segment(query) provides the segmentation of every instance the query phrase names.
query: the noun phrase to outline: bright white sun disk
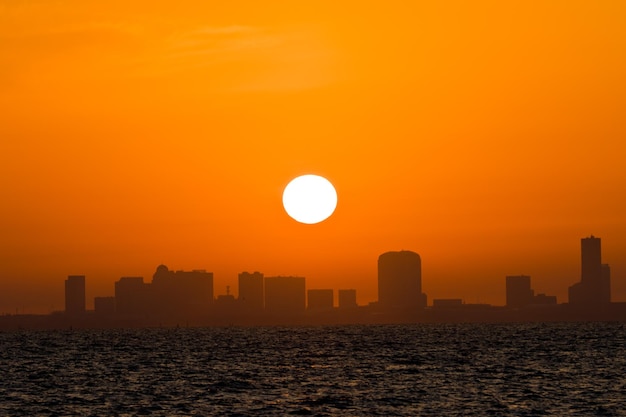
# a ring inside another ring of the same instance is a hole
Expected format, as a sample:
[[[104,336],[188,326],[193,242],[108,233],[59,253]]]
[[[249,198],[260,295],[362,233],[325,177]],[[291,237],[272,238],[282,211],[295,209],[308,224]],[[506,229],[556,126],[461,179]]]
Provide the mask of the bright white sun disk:
[[[337,203],[337,194],[334,187],[326,178],[315,175],[303,175],[292,180],[285,188],[283,194],[283,205],[288,215],[300,223],[311,224],[319,223],[329,217],[335,210]]]

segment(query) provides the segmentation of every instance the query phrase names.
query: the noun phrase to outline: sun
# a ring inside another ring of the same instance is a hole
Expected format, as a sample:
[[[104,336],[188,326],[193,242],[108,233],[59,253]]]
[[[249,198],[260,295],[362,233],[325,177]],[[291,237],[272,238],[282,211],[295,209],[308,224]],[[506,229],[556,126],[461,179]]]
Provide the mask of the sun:
[[[318,223],[328,218],[335,210],[337,203],[337,193],[330,181],[323,177],[316,175],[304,175],[294,178],[285,188],[283,194],[283,205],[288,215],[300,223],[311,224]]]

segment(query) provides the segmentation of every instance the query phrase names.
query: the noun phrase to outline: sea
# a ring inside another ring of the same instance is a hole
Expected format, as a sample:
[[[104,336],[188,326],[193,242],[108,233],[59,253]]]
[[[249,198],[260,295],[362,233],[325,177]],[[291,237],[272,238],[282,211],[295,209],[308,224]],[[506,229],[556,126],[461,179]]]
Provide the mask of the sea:
[[[349,325],[334,326],[174,328],[42,331],[20,330],[0,333],[0,416],[274,416],[297,415],[336,416],[626,416],[626,335],[625,322],[589,322],[585,323]]]

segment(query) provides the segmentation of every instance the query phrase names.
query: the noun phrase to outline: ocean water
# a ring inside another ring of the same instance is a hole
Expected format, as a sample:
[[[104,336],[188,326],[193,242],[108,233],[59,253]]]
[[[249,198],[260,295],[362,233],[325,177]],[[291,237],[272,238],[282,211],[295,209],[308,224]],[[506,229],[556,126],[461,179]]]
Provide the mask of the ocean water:
[[[296,327],[245,327],[55,331],[21,331],[0,333],[0,416],[132,416],[137,415],[182,416],[222,415],[227,416],[337,415],[358,416],[507,416],[626,415],[626,330],[623,323],[550,323],[542,324],[439,324]]]

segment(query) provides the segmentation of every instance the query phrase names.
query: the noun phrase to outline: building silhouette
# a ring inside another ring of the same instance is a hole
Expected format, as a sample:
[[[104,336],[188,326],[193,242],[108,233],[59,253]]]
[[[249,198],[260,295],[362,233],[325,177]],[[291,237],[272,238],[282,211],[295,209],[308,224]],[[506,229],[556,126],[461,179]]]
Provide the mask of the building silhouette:
[[[420,257],[417,253],[410,251],[401,251],[397,252],[387,252],[379,256],[378,261],[378,302],[382,309],[409,309],[422,308],[426,306],[426,294],[422,294],[421,271],[421,261]]]
[[[517,276],[506,276],[506,306],[509,308],[521,308],[532,304],[534,295],[532,288],[531,290],[530,276],[522,275]]]
[[[308,310],[318,311],[323,310],[332,310],[334,306],[334,301],[333,299],[334,295],[332,289],[312,289],[307,291],[307,306]]]
[[[385,252],[378,257],[378,301],[362,307],[357,306],[355,289],[338,289],[338,309],[334,309],[334,289],[317,289],[306,291],[306,281],[304,277],[281,276],[265,277],[260,272],[243,272],[239,274],[239,299],[230,294],[230,288],[226,286],[226,294],[213,299],[213,274],[203,270],[187,271],[171,271],[164,265],[158,266],[150,283],[144,282],[144,277],[122,277],[115,284],[115,297],[95,297],[94,302],[95,314],[85,314],[85,276],[68,276],[65,282],[65,315],[54,313],[45,322],[36,317],[27,318],[33,326],[57,326],[70,324],[80,326],[148,326],[195,325],[349,323],[426,322],[553,321],[586,320],[626,320],[626,303],[610,303],[610,266],[602,263],[600,239],[593,236],[581,239],[581,281],[569,287],[570,305],[557,305],[556,296],[533,293],[530,276],[522,275],[506,276],[506,306],[493,306],[486,304],[467,304],[461,299],[435,299],[431,308],[426,308],[426,295],[421,291],[421,257],[413,251]],[[16,310],[16,322],[11,316],[4,322],[5,326],[23,325],[24,315],[18,315]]]
[[[65,282],[65,310],[66,314],[76,315],[85,313],[86,309],[85,284],[85,276],[81,275],[69,275]]]
[[[593,236],[581,239],[581,281],[569,287],[569,303],[576,306],[596,306],[611,303],[610,286],[610,268],[608,264],[602,264],[601,255],[601,239]]]
[[[274,277],[266,277],[264,289],[265,297],[265,311],[272,314],[299,314],[305,311],[306,296],[305,285],[305,277],[279,276]]]
[[[463,300],[461,299],[433,299],[433,308],[439,309],[442,308],[459,308],[463,307]]]
[[[609,264],[602,264],[601,280],[600,287],[600,298],[602,303],[611,303],[611,270]]]
[[[226,294],[222,294],[218,295],[215,301],[217,303],[219,303],[229,305],[234,305],[236,302],[235,298],[230,292],[230,286],[226,286]]]
[[[242,309],[250,311],[262,311],[264,308],[264,277],[262,273],[256,271],[253,273],[243,272],[238,275],[238,286],[239,290],[238,299]]]
[[[533,304],[536,305],[555,305],[557,304],[557,300],[556,296],[552,296],[541,293],[542,294],[536,294],[533,299]]]
[[[227,317],[231,317],[242,311],[241,310],[241,307],[234,296],[230,292],[230,286],[226,286],[226,294],[221,294],[216,297],[214,304],[211,310],[212,315],[216,316]]]
[[[142,277],[123,277],[115,283],[115,309],[118,314],[148,316],[164,316],[175,317],[183,315],[198,314],[205,312],[213,302],[213,274],[204,270],[182,271],[171,271],[164,265],[159,265],[155,272],[151,283],[145,283]]]
[[[556,296],[551,296],[544,294],[539,294],[535,295],[534,291],[531,287],[531,280],[530,276],[522,275],[516,276],[506,276],[506,308],[517,309],[533,305],[556,305],[557,301]]]
[[[143,282],[143,277],[123,277],[115,283],[115,308],[117,314],[128,315],[145,315],[150,313],[150,285]]]
[[[342,309],[351,308],[356,308],[357,306],[356,289],[339,289],[338,292],[338,308]]]
[[[153,275],[151,286],[150,302],[154,310],[158,311],[160,315],[177,315],[204,312],[213,302],[214,297],[213,282],[213,273],[203,270],[181,271],[170,271],[166,265],[159,265]]]
[[[115,297],[94,297],[94,310],[95,314],[102,315],[114,315],[116,310],[115,305]]]

